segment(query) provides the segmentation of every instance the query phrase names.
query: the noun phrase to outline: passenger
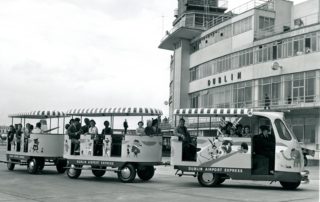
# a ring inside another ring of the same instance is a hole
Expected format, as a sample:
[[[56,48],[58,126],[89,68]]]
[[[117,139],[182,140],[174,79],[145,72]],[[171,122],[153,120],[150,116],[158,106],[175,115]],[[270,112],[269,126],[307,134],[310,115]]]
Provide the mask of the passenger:
[[[75,119],[71,119],[69,123],[70,123],[70,126],[68,128],[67,133],[69,137],[70,140],[71,138],[71,155],[79,155],[80,153],[80,140],[79,142],[80,137],[80,133],[78,130],[77,132],[76,123],[74,120]]]
[[[153,135],[152,122],[153,121],[149,120],[147,122],[147,126],[144,131],[144,133],[148,136],[152,136]]]
[[[236,133],[234,128],[230,128],[229,131],[229,133],[228,137],[238,137],[238,135]]]
[[[85,118],[84,121],[85,125],[81,127],[81,134],[85,134],[89,132],[90,124],[90,120],[87,118]]]
[[[250,129],[250,126],[249,125],[245,125],[244,128],[243,137],[247,137],[251,138],[252,136]]]
[[[65,124],[65,134],[67,134],[68,129],[70,126],[70,124]]]
[[[30,134],[33,133],[34,126],[31,124],[30,125]]]
[[[268,159],[269,163],[269,172],[272,173],[273,173],[274,168],[275,148],[275,139],[274,135],[270,134],[269,133],[269,127],[265,125],[260,126],[260,128],[261,133],[260,134],[253,137],[254,147],[254,152],[256,155],[260,155],[264,156]]]
[[[28,141],[30,137],[31,131],[31,124],[27,123],[25,128],[24,131],[24,152],[27,152],[28,150]]]
[[[228,121],[226,124],[225,129],[226,127],[226,134],[229,135],[230,135],[230,130],[233,126],[233,124],[232,123]]]
[[[43,132],[43,130],[41,128],[41,123],[39,122],[36,123],[36,128],[31,132],[38,134],[44,133]]]
[[[16,134],[17,152],[20,152],[21,144],[22,132],[23,134],[22,129],[22,124],[18,124],[17,127]]]
[[[139,121],[138,124],[138,128],[136,130],[136,134],[139,135],[144,135],[144,130],[146,129],[143,128],[143,124],[145,124],[141,121]]]
[[[74,120],[76,123],[76,127],[77,131],[80,131],[81,130],[81,126],[80,119],[79,118],[75,118]]]
[[[243,132],[243,128],[242,124],[238,124],[236,127],[236,134],[238,137],[242,137]]]
[[[96,126],[96,122],[94,120],[90,120],[90,126],[88,134],[91,135],[91,139],[92,138],[94,143],[93,148],[93,155],[96,156],[102,156],[102,152],[103,140],[104,134],[98,134],[98,128]]]
[[[185,161],[196,161],[196,155],[197,149],[195,145],[192,141],[190,134],[185,126],[185,121],[182,117],[179,121],[179,125],[178,126],[175,130],[175,136],[177,136],[179,137],[179,141],[182,141],[182,160]]]
[[[113,134],[113,132],[111,128],[110,129],[109,124],[110,126],[109,121],[105,121],[104,124],[105,128],[102,130],[102,134],[105,135],[109,135]]]
[[[125,121],[123,123],[124,130],[124,134],[127,134],[128,124],[127,119],[125,119]]]
[[[160,135],[161,134],[161,130],[158,126],[158,119],[154,119],[152,122],[152,134],[155,135]]]
[[[16,131],[15,130],[14,126],[12,125],[10,125],[9,128],[7,135],[8,141],[7,150],[10,151],[11,151],[11,144],[14,139],[14,135]]]

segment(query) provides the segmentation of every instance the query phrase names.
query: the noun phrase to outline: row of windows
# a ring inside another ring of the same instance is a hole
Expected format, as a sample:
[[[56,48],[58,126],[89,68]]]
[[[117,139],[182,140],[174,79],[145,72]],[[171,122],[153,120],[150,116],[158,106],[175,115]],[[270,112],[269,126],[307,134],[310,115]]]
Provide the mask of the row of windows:
[[[265,96],[267,95],[271,101],[270,105],[283,105],[304,102],[316,102],[316,91],[315,87],[316,83],[316,71],[311,71],[309,72],[299,73],[266,78],[258,80],[258,100],[254,100],[254,89],[255,87],[253,81],[249,81],[217,87],[190,94],[190,107],[194,108],[203,107],[246,107],[263,106],[265,103]]]
[[[200,49],[208,46],[219,41],[232,37],[232,35],[236,35],[248,31],[252,29],[252,16],[246,18],[234,23],[230,25],[228,25],[215,31],[196,41],[191,44],[192,50],[191,48],[191,52],[194,52]],[[233,28],[233,33],[232,31]]]
[[[220,73],[250,65],[265,62],[299,55],[306,54],[317,51],[320,51],[320,32],[316,32],[308,34],[286,39],[280,40],[248,49],[227,55],[207,62],[190,69],[190,81],[192,81],[203,78]]]

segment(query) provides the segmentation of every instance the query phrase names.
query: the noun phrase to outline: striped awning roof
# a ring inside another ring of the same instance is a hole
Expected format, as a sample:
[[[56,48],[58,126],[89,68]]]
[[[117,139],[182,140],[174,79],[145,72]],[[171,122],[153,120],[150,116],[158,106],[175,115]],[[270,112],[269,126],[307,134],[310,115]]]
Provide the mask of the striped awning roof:
[[[42,110],[44,111],[34,111],[25,113],[21,113],[13,114],[9,115],[9,117],[14,118],[26,118],[35,119],[52,118],[65,117],[67,116],[64,112],[60,111],[48,111]]]
[[[72,109],[68,111],[67,112],[68,115],[79,116],[152,116],[157,115],[159,116],[163,114],[161,110],[153,108],[133,107],[120,107],[118,108],[102,108],[82,109]]]
[[[242,115],[246,115],[251,116],[253,112],[253,110],[252,109],[240,108],[187,108],[185,109],[178,109],[174,110],[174,115],[189,116],[215,116],[219,115],[230,116],[234,115],[235,116]]]

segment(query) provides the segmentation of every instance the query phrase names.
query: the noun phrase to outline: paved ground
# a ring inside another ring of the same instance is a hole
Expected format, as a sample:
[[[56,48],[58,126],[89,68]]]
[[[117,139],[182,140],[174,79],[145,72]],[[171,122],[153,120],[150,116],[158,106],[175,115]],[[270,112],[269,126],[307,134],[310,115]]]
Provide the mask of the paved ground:
[[[27,174],[26,167],[20,166],[16,166],[15,171],[8,171],[5,164],[0,164],[0,201],[85,201],[154,201],[193,201],[259,201],[319,201],[319,167],[312,167],[306,168],[311,171],[311,180],[309,184],[303,184],[295,191],[286,191],[282,189],[279,183],[268,184],[269,182],[240,181],[228,180],[219,187],[215,188],[205,188],[200,186],[195,177],[180,177],[174,176],[174,171],[171,166],[158,166],[155,177],[150,181],[145,183],[137,179],[134,183],[125,184],[118,181],[115,173],[107,173],[104,177],[99,179],[94,177],[90,171],[84,171],[80,178],[75,180],[69,179],[66,174],[57,174],[54,167],[45,167],[45,169],[41,174],[33,175]],[[4,156],[0,149],[0,159]]]

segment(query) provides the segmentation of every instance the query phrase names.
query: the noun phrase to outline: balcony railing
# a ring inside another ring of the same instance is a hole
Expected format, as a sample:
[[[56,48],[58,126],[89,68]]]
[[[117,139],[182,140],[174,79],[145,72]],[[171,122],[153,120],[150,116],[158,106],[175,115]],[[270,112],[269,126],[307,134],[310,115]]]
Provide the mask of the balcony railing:
[[[225,14],[218,17],[209,22],[207,26],[208,29],[217,25],[232,18],[233,17],[240,14],[252,9],[271,10],[271,11],[274,10],[274,0],[252,0],[235,8],[231,10],[226,12]]]
[[[319,12],[311,14],[293,20],[295,21],[291,22],[287,22],[276,26],[274,25],[261,29],[255,31],[255,39],[261,39],[274,35],[282,33],[288,31],[305,27],[310,25],[319,23]]]

